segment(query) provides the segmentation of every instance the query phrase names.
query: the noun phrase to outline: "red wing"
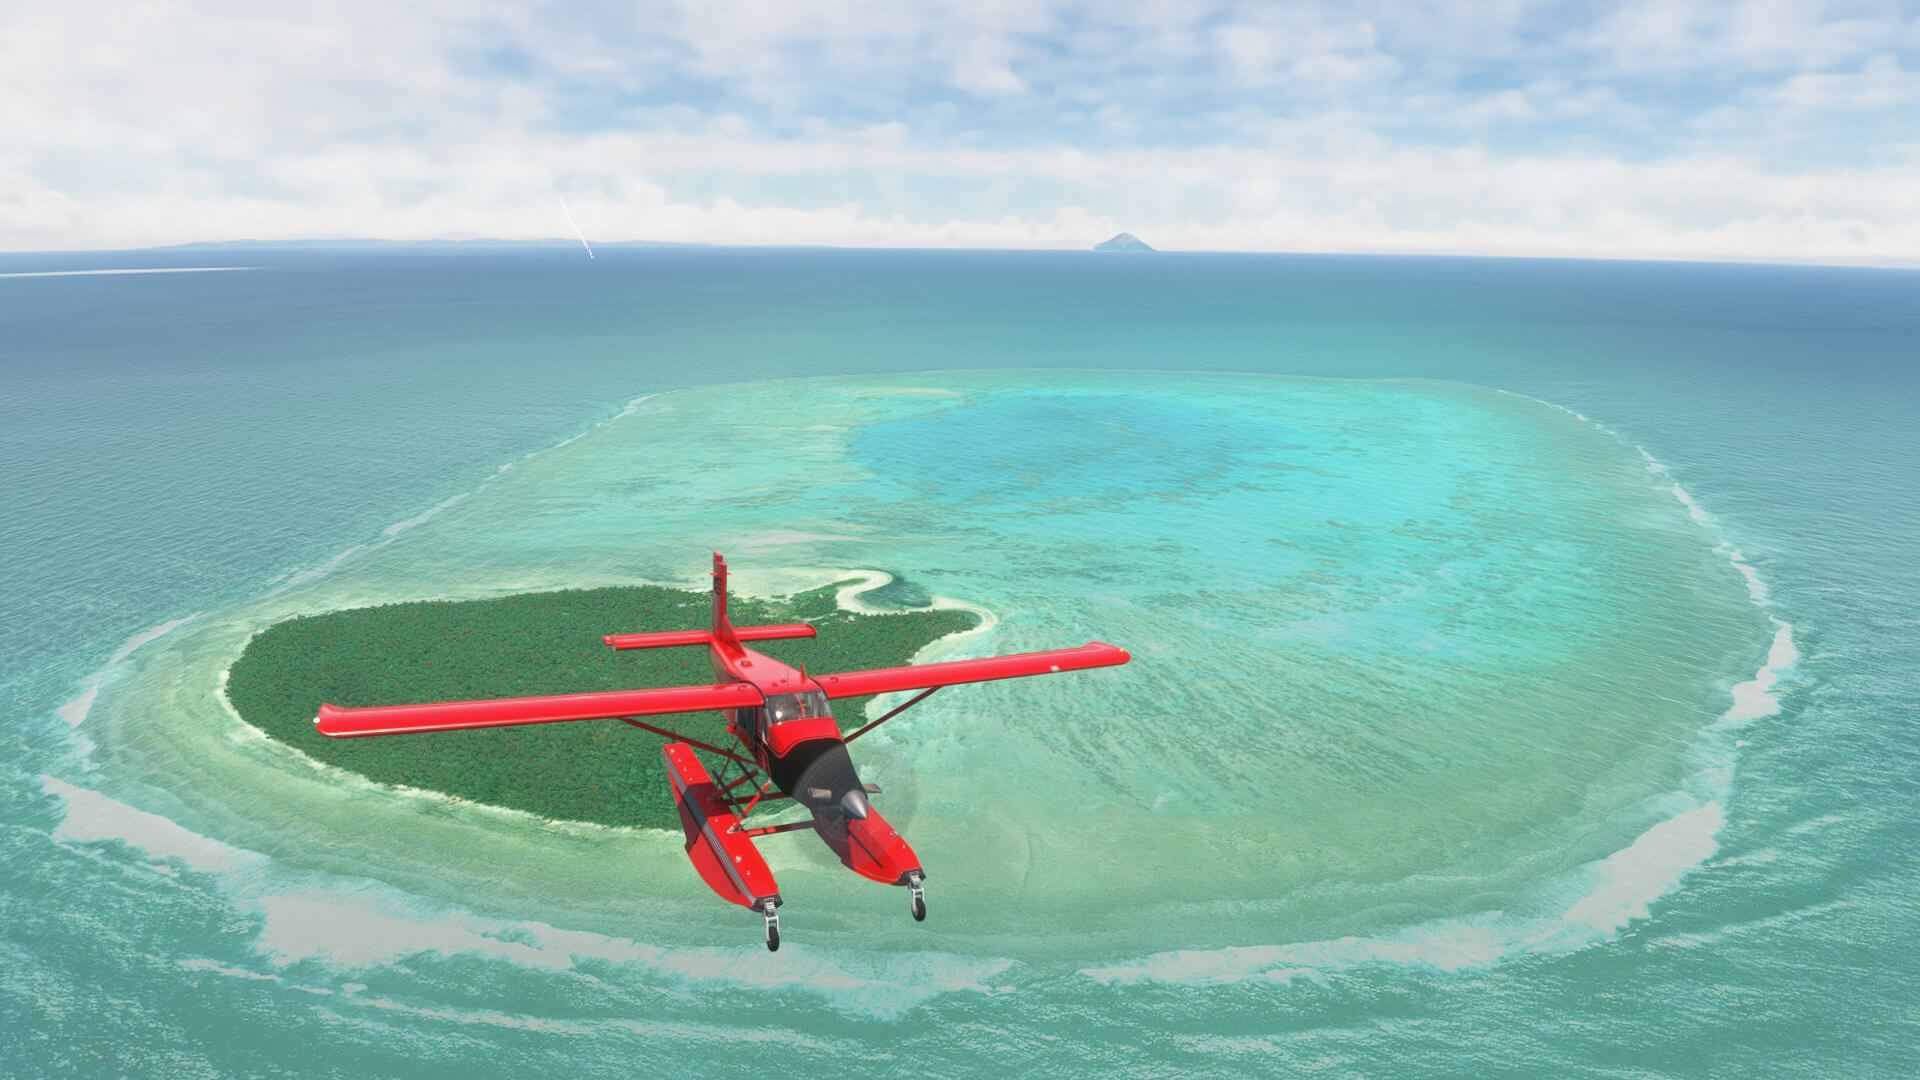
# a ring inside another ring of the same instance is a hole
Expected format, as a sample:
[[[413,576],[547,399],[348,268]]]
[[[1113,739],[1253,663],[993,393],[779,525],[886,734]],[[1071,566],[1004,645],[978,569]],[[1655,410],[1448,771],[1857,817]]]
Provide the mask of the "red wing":
[[[1082,647],[846,673],[814,677],[828,698],[846,698],[901,690],[926,689],[950,685],[1079,670],[1127,663],[1131,658],[1127,651],[1105,643],[1093,642]]]
[[[322,704],[315,722],[320,733],[334,738],[429,732],[678,713],[759,706],[763,695],[746,683],[725,684],[441,703],[352,708]]]

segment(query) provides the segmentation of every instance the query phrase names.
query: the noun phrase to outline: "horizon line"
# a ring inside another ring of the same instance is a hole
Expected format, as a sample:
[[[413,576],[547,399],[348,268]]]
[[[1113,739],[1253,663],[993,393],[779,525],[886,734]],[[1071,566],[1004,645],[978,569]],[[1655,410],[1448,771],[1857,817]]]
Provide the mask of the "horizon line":
[[[1920,256],[1910,259],[1836,261],[1818,258],[1799,259],[1781,256],[1582,254],[1340,249],[1192,249],[1152,247],[1145,251],[1100,251],[1093,247],[1004,247],[982,246],[947,247],[914,245],[783,242],[753,243],[632,239],[600,242],[601,249],[642,247],[759,250],[791,249],[860,252],[914,252],[1061,254],[1094,254],[1113,257],[1148,258],[1154,255],[1286,256],[1338,256],[1376,258],[1466,259],[1791,267],[1882,270],[1920,270]],[[573,247],[580,241],[568,238],[458,237],[395,238],[375,237],[291,237],[278,239],[247,238],[187,241],[129,247],[0,249],[0,257],[147,253],[184,250],[203,251],[225,247],[249,250],[281,248],[455,246]],[[254,269],[250,267],[179,267],[118,270],[113,268],[0,273],[0,277],[75,276],[129,272]]]

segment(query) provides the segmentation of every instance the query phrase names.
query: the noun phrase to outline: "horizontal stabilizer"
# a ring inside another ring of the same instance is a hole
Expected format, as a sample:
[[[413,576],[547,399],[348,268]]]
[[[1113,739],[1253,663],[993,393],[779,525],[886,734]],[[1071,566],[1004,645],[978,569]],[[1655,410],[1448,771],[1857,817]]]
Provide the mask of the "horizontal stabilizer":
[[[430,732],[692,712],[759,706],[764,701],[760,693],[747,683],[724,684],[441,703],[352,708],[322,704],[315,722],[319,732],[330,737],[353,737]]]
[[[712,633],[704,630],[616,634],[604,636],[604,643],[617,650],[706,645],[712,640]],[[733,628],[736,639],[743,642],[796,638],[810,638],[816,636],[816,627],[803,623]]]
[[[829,698],[846,698],[903,690],[928,689],[964,683],[981,682],[1126,664],[1131,658],[1127,651],[1105,643],[1093,642],[1081,647],[818,676],[814,679]]]

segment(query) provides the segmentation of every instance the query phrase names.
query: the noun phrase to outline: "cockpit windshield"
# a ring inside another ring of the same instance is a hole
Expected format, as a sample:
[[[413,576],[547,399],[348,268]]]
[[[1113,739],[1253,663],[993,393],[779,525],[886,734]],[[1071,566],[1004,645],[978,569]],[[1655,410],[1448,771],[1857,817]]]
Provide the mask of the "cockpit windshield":
[[[808,691],[796,694],[772,695],[765,698],[764,706],[766,719],[769,724],[776,724],[795,719],[831,716],[826,696],[818,691]]]

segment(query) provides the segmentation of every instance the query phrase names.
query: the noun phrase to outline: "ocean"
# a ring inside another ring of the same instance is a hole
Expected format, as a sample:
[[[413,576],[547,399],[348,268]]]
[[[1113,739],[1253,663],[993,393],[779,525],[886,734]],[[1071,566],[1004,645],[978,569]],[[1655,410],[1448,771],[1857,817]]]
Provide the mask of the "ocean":
[[[1396,257],[621,248],[240,248],[0,257],[0,987],[0,1072],[14,1075],[1045,1074],[1904,1076],[1920,1051],[1920,482],[1920,271]],[[927,660],[1108,640],[1134,652],[1125,669],[948,690],[860,744],[858,757],[928,867],[929,921],[801,836],[762,841],[785,895],[782,951],[765,952],[756,919],[709,896],[670,834],[563,823],[370,784],[264,739],[225,708],[220,682],[251,632],[293,614],[387,601],[651,581],[698,587],[714,547],[753,595],[842,581],[848,606],[964,605],[982,628],[932,645]],[[229,272],[18,276],[193,266]]]

